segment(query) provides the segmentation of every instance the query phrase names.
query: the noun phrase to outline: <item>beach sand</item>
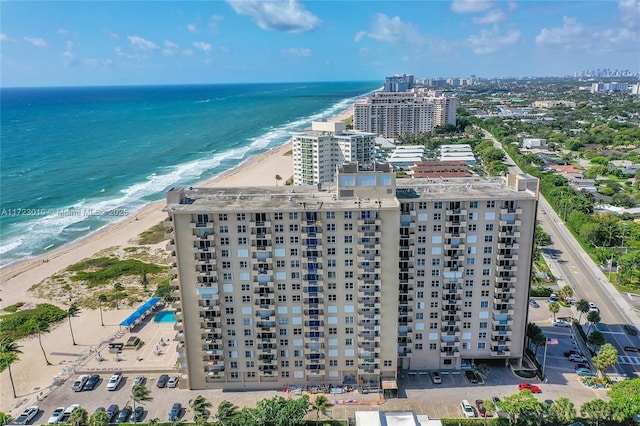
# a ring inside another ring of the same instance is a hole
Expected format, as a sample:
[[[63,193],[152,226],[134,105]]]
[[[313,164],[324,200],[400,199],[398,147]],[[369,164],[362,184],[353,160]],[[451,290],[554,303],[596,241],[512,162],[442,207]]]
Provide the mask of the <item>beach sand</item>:
[[[135,309],[103,310],[105,326],[101,326],[99,310],[83,309],[77,317],[72,319],[77,347],[72,344],[68,322],[64,320],[50,332],[42,336],[42,344],[52,365],[46,365],[36,337],[18,341],[22,351],[19,362],[12,364],[11,368],[18,398],[13,398],[8,372],[5,368],[0,377],[0,411],[14,413],[28,402],[34,402],[39,394],[52,386],[55,377],[70,369],[78,359],[102,342],[107,340],[120,330],[118,324]],[[0,309],[21,302],[32,306],[38,303],[49,303],[52,301],[35,298],[28,290],[34,285],[76,263],[110,247],[135,245],[131,240],[168,217],[162,210],[166,201],[157,201],[130,215],[126,219],[80,241],[35,258],[0,268]],[[283,185],[293,174],[292,156],[284,154],[291,150],[291,142],[251,158],[246,162],[199,186],[213,187],[276,186],[275,176],[279,175],[283,178],[277,185]],[[352,108],[331,118],[332,122],[343,120],[352,115]]]

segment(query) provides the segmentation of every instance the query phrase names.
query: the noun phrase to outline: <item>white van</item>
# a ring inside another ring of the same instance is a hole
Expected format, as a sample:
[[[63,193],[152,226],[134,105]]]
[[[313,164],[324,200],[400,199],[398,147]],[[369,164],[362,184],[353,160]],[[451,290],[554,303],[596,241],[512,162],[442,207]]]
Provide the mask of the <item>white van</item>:
[[[463,400],[460,405],[464,416],[467,418],[473,418],[475,417],[475,413],[474,409],[471,405],[468,400]]]
[[[89,375],[80,375],[73,384],[72,388],[75,392],[79,392],[82,391],[85,384],[89,378]]]

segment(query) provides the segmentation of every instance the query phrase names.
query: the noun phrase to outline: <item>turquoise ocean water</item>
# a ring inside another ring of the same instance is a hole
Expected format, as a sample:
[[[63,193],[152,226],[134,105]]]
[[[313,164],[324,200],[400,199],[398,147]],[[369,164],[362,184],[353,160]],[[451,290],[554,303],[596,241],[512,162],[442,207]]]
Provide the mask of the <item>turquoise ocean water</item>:
[[[0,266],[38,255],[83,237],[136,211],[151,201],[162,199],[166,189],[178,185],[191,185],[218,175],[255,155],[287,142],[292,131],[309,127],[312,120],[327,118],[350,107],[357,98],[380,87],[380,82],[332,82],[328,83],[303,83],[67,88],[1,88],[0,170]]]

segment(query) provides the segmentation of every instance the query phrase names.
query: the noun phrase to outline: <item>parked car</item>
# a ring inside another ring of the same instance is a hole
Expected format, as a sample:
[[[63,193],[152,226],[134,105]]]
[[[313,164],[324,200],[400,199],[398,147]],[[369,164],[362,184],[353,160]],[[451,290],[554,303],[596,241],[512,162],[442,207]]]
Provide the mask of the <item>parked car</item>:
[[[172,375],[168,380],[166,386],[169,388],[173,388],[177,387],[179,380],[179,376],[177,375]]]
[[[599,308],[594,304],[596,303],[590,302],[589,305],[589,311],[595,311],[599,312]]]
[[[112,404],[107,408],[106,412],[109,416],[109,423],[112,423],[119,410],[119,408],[117,404]]]
[[[570,327],[570,323],[567,321],[562,319],[558,319],[556,320],[552,320],[552,322],[553,326],[560,327]]]
[[[473,408],[470,404],[468,400],[462,400],[460,404],[463,414],[466,418],[471,418],[475,417],[475,412]]]
[[[84,385],[85,385],[89,378],[89,375],[80,375],[74,382],[72,386],[72,388],[75,392],[79,392],[83,390]]]
[[[534,308],[538,308],[539,306],[539,305],[535,300],[531,299],[529,301],[530,306]]]
[[[498,405],[501,401],[498,397],[494,396],[490,398],[496,410],[496,414],[500,417],[504,418],[508,418],[509,414],[500,408]]]
[[[569,361],[573,362],[577,362],[581,363],[588,362],[588,361],[583,355],[579,354],[573,354],[569,356]]]
[[[518,387],[520,391],[527,390],[531,391],[533,393],[542,393],[541,389],[536,385],[524,383],[518,385]]]
[[[57,407],[49,418],[47,423],[50,424],[56,424],[63,413],[65,409],[65,407]]]
[[[558,296],[554,293],[552,293],[549,298],[549,302],[555,302],[559,300]]]
[[[136,376],[132,384],[132,386],[144,385],[146,382],[146,377],[142,375],[137,375],[139,376]]]
[[[442,383],[441,376],[439,372],[440,371],[431,371],[430,373],[431,381],[435,384],[440,384]]]
[[[487,411],[483,400],[479,399],[475,401],[475,403],[478,413],[480,417],[486,417]]]
[[[465,371],[465,375],[469,381],[473,384],[475,384],[479,382],[479,378],[475,372],[470,370],[466,370],[468,371]]]
[[[113,374],[109,380],[106,387],[108,391],[113,391],[117,389],[121,381],[123,376],[122,372],[118,371]]]
[[[27,408],[14,420],[12,424],[17,425],[28,425],[36,416],[40,411],[38,406],[34,405]]]
[[[168,416],[168,420],[173,422],[179,418],[182,408],[181,404],[176,402],[177,403],[174,403],[170,411]]]
[[[158,388],[164,388],[166,385],[169,378],[170,377],[166,374],[162,374],[160,377],[159,375],[156,385]]]
[[[638,335],[638,331],[636,327],[632,325],[628,324],[625,324],[623,327],[628,334],[633,336],[637,336]]]
[[[140,422],[142,419],[144,415],[144,407],[140,406],[137,406],[134,411],[131,420],[133,420],[135,422]]]
[[[131,416],[132,411],[131,407],[125,405],[118,415],[117,418],[116,422],[119,423],[126,423],[129,418],[130,414]]]
[[[57,423],[61,423],[64,424],[69,423],[69,419],[72,413],[76,411],[76,410],[80,408],[80,404],[73,404],[68,407],[67,407],[59,418]]]
[[[96,408],[94,412],[94,414],[98,413],[99,412],[106,412],[105,408],[101,406],[97,408]]]
[[[94,374],[96,375],[91,375],[84,385],[83,390],[87,391],[92,390],[96,387],[100,379],[100,375]]]
[[[578,355],[582,356],[583,354],[580,352],[576,350],[568,350],[570,351],[565,351],[564,354],[565,357],[570,357],[572,355]]]
[[[576,374],[583,377],[596,377],[597,375],[594,371],[589,368],[580,368],[576,369]]]

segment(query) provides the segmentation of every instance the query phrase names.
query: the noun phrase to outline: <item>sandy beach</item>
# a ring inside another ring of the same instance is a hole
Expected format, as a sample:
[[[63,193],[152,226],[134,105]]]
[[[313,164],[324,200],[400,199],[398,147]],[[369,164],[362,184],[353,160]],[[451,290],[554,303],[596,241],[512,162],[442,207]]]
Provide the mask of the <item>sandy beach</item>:
[[[14,413],[27,402],[35,400],[38,395],[52,385],[55,376],[59,375],[102,342],[107,340],[120,329],[118,325],[134,309],[103,310],[105,326],[101,326],[98,310],[83,309],[78,317],[72,319],[77,346],[72,345],[68,322],[64,320],[50,332],[42,336],[42,344],[52,365],[46,365],[36,337],[18,341],[22,351],[19,362],[12,364],[11,368],[18,398],[13,397],[7,369],[0,375],[0,411]],[[135,245],[130,240],[167,218],[162,211],[165,201],[157,201],[132,214],[124,220],[69,246],[62,247],[44,255],[8,266],[0,270],[0,309],[22,301],[28,306],[52,301],[35,298],[28,290],[34,285],[76,263],[110,247]],[[278,184],[282,184],[293,175],[292,157],[285,154],[291,150],[291,142],[253,157],[241,165],[199,185],[209,187],[276,186],[275,176],[279,175],[283,178]],[[344,120],[352,115],[352,109],[332,117],[332,121]],[[158,246],[165,246],[165,241]]]

